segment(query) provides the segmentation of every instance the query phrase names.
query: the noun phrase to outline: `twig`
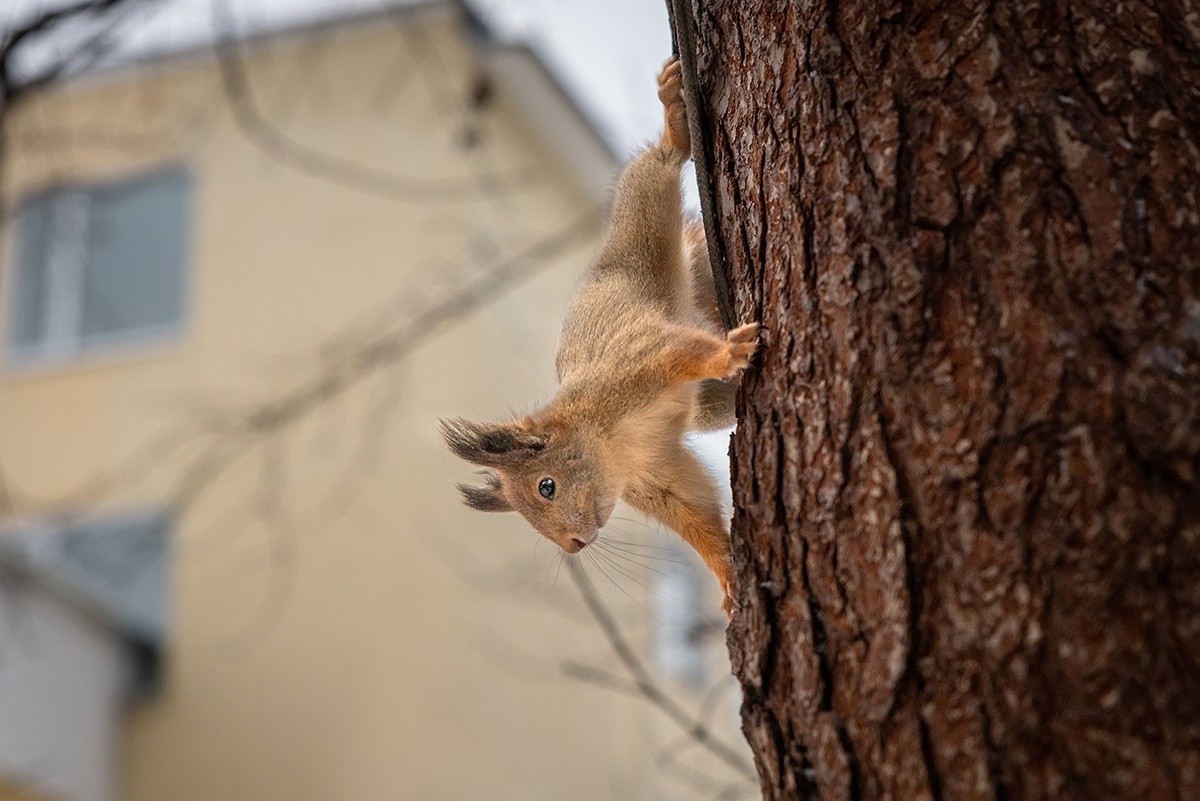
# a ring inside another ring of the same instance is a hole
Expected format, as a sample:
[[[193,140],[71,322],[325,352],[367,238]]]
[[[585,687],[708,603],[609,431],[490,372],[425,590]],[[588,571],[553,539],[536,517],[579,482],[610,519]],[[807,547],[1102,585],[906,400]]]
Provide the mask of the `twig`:
[[[752,765],[734,748],[716,738],[711,729],[663,691],[627,641],[611,613],[599,598],[593,586],[583,573],[577,560],[572,560],[570,564],[571,576],[589,612],[597,623],[616,656],[628,673],[637,692],[693,738],[698,744],[747,779],[756,780],[757,775]]]

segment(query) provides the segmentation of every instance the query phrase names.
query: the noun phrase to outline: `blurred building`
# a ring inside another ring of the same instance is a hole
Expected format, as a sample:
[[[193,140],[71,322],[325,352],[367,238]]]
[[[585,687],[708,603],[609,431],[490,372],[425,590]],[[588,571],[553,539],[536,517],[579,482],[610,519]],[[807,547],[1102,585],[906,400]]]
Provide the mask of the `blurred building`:
[[[438,416],[500,417],[553,391],[552,358],[564,304],[600,237],[616,159],[532,52],[497,42],[457,4],[433,3],[238,39],[218,57],[211,48],[172,49],[56,86],[14,108],[4,130],[5,193],[0,282],[3,340],[0,379],[0,799],[179,801],[206,799],[655,799],[695,796],[697,786],[737,780],[707,755],[663,750],[678,733],[645,699],[601,686],[623,670],[577,597],[555,550],[514,516],[484,516],[461,508],[453,484],[470,473],[443,450],[435,430]],[[727,668],[711,578],[675,564],[688,553],[631,519],[617,536],[661,549],[630,547],[631,561],[587,568],[626,632],[670,691],[733,740],[734,715],[719,702]]]

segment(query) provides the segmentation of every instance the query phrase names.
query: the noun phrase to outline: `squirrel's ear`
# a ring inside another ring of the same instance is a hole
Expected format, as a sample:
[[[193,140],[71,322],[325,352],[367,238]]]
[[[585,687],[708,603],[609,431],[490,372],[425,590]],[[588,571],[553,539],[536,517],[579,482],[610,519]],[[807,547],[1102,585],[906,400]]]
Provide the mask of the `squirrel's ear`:
[[[509,467],[517,465],[543,451],[547,441],[546,437],[531,432],[516,423],[502,424],[478,424],[459,418],[441,421],[442,436],[449,448],[458,456],[474,464],[486,467]]]
[[[480,474],[484,477],[485,485],[481,487],[459,484],[458,488],[466,505],[479,511],[496,512],[503,512],[512,511],[512,507],[504,493],[499,477],[493,471],[484,471]]]

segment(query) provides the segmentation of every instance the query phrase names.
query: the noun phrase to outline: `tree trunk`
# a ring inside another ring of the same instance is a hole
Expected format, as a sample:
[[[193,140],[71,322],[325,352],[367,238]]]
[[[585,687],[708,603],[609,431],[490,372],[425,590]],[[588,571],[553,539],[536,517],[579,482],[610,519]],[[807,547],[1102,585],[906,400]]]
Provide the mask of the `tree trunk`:
[[[728,632],[731,656],[744,690],[743,721],[767,799],[1200,799],[1200,104],[1200,6],[1193,2],[796,2],[760,0],[671,0],[714,263],[739,320],[765,323],[765,345],[744,382],[732,451],[735,507],[733,538],[740,607]]]

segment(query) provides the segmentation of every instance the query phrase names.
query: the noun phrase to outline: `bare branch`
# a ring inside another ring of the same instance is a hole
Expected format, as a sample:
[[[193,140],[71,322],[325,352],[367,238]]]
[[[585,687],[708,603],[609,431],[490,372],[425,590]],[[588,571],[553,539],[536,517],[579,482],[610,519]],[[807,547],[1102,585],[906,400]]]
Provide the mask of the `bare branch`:
[[[321,406],[377,371],[406,357],[444,325],[461,318],[492,301],[500,291],[532,275],[550,258],[560,253],[595,229],[600,219],[598,210],[589,210],[578,219],[439,301],[435,301],[393,330],[350,349],[343,350],[338,360],[316,375],[275,399],[239,415],[233,422],[234,428],[262,434],[276,431],[317,407]]]
[[[28,20],[17,25],[0,40],[0,60],[6,59],[26,38],[43,32],[64,20],[83,15],[97,13],[118,5],[129,0],[82,0],[73,4],[59,8],[42,10]]]
[[[630,676],[639,694],[662,712],[701,746],[748,780],[757,780],[757,774],[753,766],[735,749],[717,738],[709,727],[663,691],[627,641],[614,617],[600,599],[589,579],[583,573],[578,560],[571,560],[570,567],[571,576],[588,610],[598,625],[616,656]]]
[[[82,0],[74,4],[55,9],[44,10],[6,32],[0,43],[0,113],[32,91],[64,77],[71,68],[85,69],[106,53],[113,45],[112,34],[127,19],[114,11],[124,12],[159,0]],[[101,20],[107,15],[112,15],[100,29],[91,34],[39,74],[17,82],[13,76],[13,58],[23,44],[32,37],[47,33],[66,21],[90,16]]]
[[[572,660],[567,660],[560,665],[561,671],[565,676],[581,682],[590,684],[634,697],[643,697],[638,685],[606,671]]]

